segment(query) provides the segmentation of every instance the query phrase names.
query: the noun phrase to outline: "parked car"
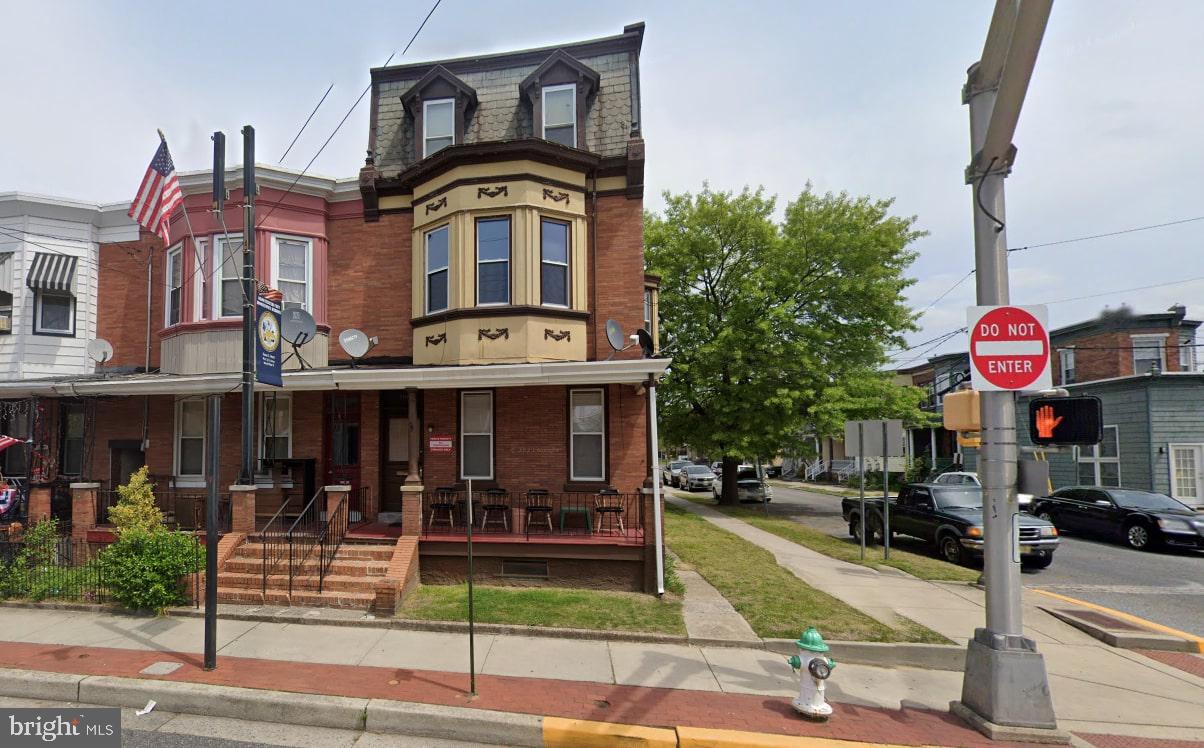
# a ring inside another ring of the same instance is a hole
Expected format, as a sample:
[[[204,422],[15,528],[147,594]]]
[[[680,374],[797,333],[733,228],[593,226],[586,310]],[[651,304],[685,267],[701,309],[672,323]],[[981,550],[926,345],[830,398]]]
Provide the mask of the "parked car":
[[[933,544],[941,557],[952,563],[964,563],[968,558],[981,556],[983,549],[983,504],[981,487],[969,485],[944,485],[933,483],[916,483],[903,486],[898,498],[890,501],[890,532],[918,538]],[[1050,565],[1059,543],[1058,530],[1050,521],[1026,514],[1018,514],[1021,563],[1034,568],[1045,568]],[[883,499],[866,500],[866,516],[867,542],[878,542],[883,538]],[[861,530],[860,501],[855,498],[844,498],[842,502],[842,513],[849,526],[849,534],[859,539]]]
[[[935,477],[932,482],[938,485],[964,485],[977,486],[981,487],[981,482],[976,472],[966,472],[954,471],[952,472],[943,473]],[[1024,493],[1017,493],[1018,504],[1022,507],[1026,508],[1030,506],[1034,497],[1032,494]]]
[[[684,467],[690,464],[688,461],[679,460],[670,462],[662,472],[662,480],[666,485],[677,486],[676,474]]]
[[[716,476],[708,466],[704,465],[686,465],[680,473],[679,482],[682,487],[689,491],[700,490],[705,490],[712,487],[716,480]]]
[[[755,469],[746,469],[737,472],[737,488],[738,500],[742,502],[755,502],[760,503],[772,501],[772,488],[758,478]],[[723,491],[721,481],[716,481],[712,487],[713,497],[718,501],[721,497]]]
[[[1204,549],[1204,517],[1175,499],[1160,493],[1138,490],[1092,486],[1076,486],[1063,488],[1035,501],[1031,509],[1033,514],[1056,525],[1062,531],[1120,539],[1133,549],[1144,550],[1160,545]]]

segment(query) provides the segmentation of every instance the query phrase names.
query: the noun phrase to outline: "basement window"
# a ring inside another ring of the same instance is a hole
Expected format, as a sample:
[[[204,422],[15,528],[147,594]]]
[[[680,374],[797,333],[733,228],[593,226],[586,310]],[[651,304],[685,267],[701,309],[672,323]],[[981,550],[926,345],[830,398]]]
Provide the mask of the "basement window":
[[[549,570],[548,559],[503,559],[501,576],[506,577],[540,578],[545,579],[549,577]]]

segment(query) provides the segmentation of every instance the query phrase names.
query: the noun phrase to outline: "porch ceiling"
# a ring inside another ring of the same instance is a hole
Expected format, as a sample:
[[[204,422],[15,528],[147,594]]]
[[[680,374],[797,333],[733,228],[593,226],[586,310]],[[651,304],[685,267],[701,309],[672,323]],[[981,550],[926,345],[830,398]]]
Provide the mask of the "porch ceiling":
[[[508,387],[512,386],[640,383],[652,376],[661,377],[672,359],[629,360],[511,364],[472,366],[375,368],[325,368],[283,373],[284,391],[424,389],[450,389],[470,387]],[[240,373],[235,372],[195,375],[117,375],[0,382],[0,398],[39,396],[61,397],[90,396],[213,394],[229,392],[239,387]],[[255,389],[266,391],[274,388],[257,384]]]

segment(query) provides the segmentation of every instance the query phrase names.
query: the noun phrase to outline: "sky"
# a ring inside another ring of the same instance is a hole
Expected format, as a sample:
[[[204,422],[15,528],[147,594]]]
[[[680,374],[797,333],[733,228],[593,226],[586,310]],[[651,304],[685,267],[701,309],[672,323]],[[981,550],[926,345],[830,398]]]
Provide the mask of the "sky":
[[[617,34],[628,22],[647,22],[641,65],[646,165],[646,208],[660,209],[661,193],[763,186],[783,207],[810,182],[816,190],[894,198],[898,215],[914,215],[927,236],[916,242],[909,301],[923,315],[908,342],[922,343],[965,326],[965,308],[974,302],[973,278],[950,290],[973,266],[971,192],[963,180],[969,156],[967,108],[960,103],[966,68],[980,55],[993,4],[980,0],[821,2],[490,2],[443,0],[405,57],[401,52],[432,2],[212,2],[204,4],[0,0],[0,23],[7,31],[0,55],[0,188],[107,203],[131,198],[164,129],[179,170],[209,168],[213,130],[226,131],[230,165],[241,161],[240,127],[254,124],[260,163],[276,163],[329,84],[335,87],[283,165],[304,168],[369,82],[369,70],[396,52],[395,64],[510,50]],[[1204,119],[1204,3],[1171,1],[1057,0],[1014,140],[1019,155],[1007,183],[1007,244],[1017,248],[1204,216],[1198,175],[1204,170],[1199,128]],[[1204,318],[1204,219],[1159,229],[1011,253],[1011,301],[1020,304],[1048,303],[1051,326],[1075,323],[1124,304],[1149,313],[1183,302],[1194,319]],[[369,108],[366,96],[309,171],[327,176],[354,177],[364,160]],[[965,348],[965,336],[954,336],[938,348],[922,345],[895,357],[899,365]]]

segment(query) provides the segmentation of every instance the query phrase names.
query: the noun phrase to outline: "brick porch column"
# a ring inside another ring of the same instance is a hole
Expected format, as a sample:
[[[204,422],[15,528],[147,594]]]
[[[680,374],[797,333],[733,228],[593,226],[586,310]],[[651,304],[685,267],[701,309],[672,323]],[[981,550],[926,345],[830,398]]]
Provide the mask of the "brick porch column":
[[[422,501],[424,486],[420,484],[408,484],[401,486],[402,498],[402,534],[408,536],[420,536],[422,525]]]
[[[345,499],[350,501],[350,497],[351,485],[329,485],[324,487],[325,499],[325,505],[324,510],[326,519],[330,520],[340,501]],[[348,512],[350,511],[350,507],[348,507]]]
[[[88,531],[96,527],[97,516],[97,494],[100,484],[95,482],[70,483],[72,499],[72,516],[71,535],[73,539],[78,540],[86,539]]]
[[[27,515],[27,524],[31,525],[40,520],[51,517],[51,487],[47,485],[34,485],[29,489]]]
[[[229,489],[231,493],[231,532],[253,534],[256,529],[256,496],[257,486],[251,485],[231,485]]]
[[[654,517],[655,505],[653,488],[641,488],[642,517],[644,545],[643,556],[644,563],[643,576],[643,586],[646,593],[657,594],[657,574],[655,521]]]

